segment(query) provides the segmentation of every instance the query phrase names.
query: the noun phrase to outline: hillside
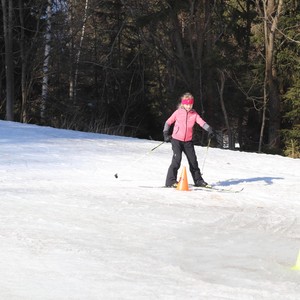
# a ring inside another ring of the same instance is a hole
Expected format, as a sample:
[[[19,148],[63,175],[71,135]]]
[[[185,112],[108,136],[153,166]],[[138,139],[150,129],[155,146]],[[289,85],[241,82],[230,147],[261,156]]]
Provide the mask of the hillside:
[[[232,190],[244,189],[239,193],[223,193],[212,191],[180,191],[162,188],[172,154],[170,144],[163,144],[154,151],[149,151],[161,142],[138,139],[79,132],[0,121],[0,196],[0,256],[1,262],[0,299],[12,300],[27,299],[33,300],[72,299],[84,300],[109,299],[205,299],[209,300],[238,299],[300,299],[300,271],[290,269],[295,265],[300,249],[300,161],[274,155],[247,153],[203,147],[195,147],[204,179],[217,187]],[[185,158],[182,165],[187,166]],[[188,181],[192,183],[189,172]]]

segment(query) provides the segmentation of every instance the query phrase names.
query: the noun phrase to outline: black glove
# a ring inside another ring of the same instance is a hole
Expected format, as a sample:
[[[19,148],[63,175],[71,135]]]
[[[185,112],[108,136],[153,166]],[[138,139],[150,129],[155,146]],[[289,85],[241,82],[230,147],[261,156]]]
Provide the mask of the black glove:
[[[211,139],[215,137],[215,132],[212,127],[210,127],[207,129],[208,135],[208,137]]]
[[[165,143],[166,142],[170,142],[171,138],[171,137],[166,130],[165,132],[164,130],[163,134]]]

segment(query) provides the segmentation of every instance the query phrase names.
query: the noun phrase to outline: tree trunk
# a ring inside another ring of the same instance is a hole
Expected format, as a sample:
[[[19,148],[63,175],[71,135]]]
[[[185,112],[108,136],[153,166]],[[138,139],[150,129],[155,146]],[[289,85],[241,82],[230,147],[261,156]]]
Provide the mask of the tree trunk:
[[[52,0],[48,0],[47,9],[47,25],[45,37],[44,61],[43,66],[43,75],[42,90],[42,94],[41,115],[41,120],[44,121],[45,119],[46,111],[46,107],[48,99],[48,91],[49,71],[49,66],[50,50],[51,32],[51,28],[52,4]]]
[[[275,34],[283,4],[283,0],[262,0],[262,7],[263,11],[261,11],[260,6],[260,1],[257,0],[256,2],[261,15],[263,16],[265,47],[265,80],[264,85],[270,101],[267,102],[267,97],[268,96],[264,95],[264,106],[267,106],[269,114],[268,141],[269,148],[278,149],[280,145],[280,98],[277,84],[276,71],[274,60],[274,52]],[[259,152],[261,149],[263,129],[265,125],[265,114],[263,111],[263,119],[261,133],[260,143],[259,148]]]
[[[26,107],[27,105],[26,84],[26,59],[24,42],[25,38],[24,29],[24,14],[23,10],[24,6],[23,0],[19,0],[19,13],[20,27],[21,25],[20,32],[21,37],[20,40],[20,46],[21,66],[21,110],[20,121],[24,123],[27,123],[27,111]]]
[[[190,32],[190,40],[191,40],[190,44],[192,44],[193,35],[196,35],[196,49],[195,53],[196,53],[193,63],[195,70],[195,74],[197,79],[196,86],[195,90],[197,91],[199,98],[200,104],[201,114],[204,118],[205,110],[204,112],[203,97],[203,65],[202,60],[203,62],[203,57],[205,38],[206,33],[209,22],[211,15],[207,1],[202,0],[202,1],[197,2],[195,9],[195,26],[194,30]],[[193,7],[191,2],[191,8]]]
[[[87,19],[87,15],[88,7],[89,0],[86,0],[85,5],[84,16],[82,28],[81,33],[80,42],[76,57],[76,62],[74,78],[74,89],[73,94],[74,100],[76,103],[76,96],[78,76],[79,63],[80,59],[81,52],[83,40],[84,39],[85,29]]]
[[[185,52],[184,54],[184,49],[182,37],[182,32],[181,27],[179,23],[178,16],[173,7],[170,7],[170,19],[172,23],[173,29],[173,41],[175,56],[177,58],[178,62],[176,65],[178,71],[188,90],[191,90],[192,86],[191,82],[191,78],[192,78],[190,69],[188,67]]]
[[[68,12],[67,10],[68,17],[69,35],[70,39],[68,49],[69,47],[69,69],[70,67],[69,74],[69,98],[70,102],[73,102],[74,98],[74,68],[73,64],[74,56],[74,44],[73,25],[73,5],[74,5],[73,1],[69,1],[67,5],[68,5]]]
[[[224,118],[227,130],[228,138],[229,149],[234,150],[235,142],[229,122],[228,116],[225,105],[223,95],[224,91],[224,87],[226,79],[225,76],[224,71],[220,70],[218,70],[220,75],[220,85],[218,85],[218,90],[220,98],[220,102]]]
[[[206,118],[210,116],[213,116],[216,105],[217,98],[215,96],[215,81],[213,73],[213,69],[208,63],[202,75],[204,76],[205,83],[206,89],[206,111],[203,111],[202,115]],[[213,50],[213,41],[215,37],[213,34],[212,25],[212,20],[211,16],[212,12],[212,6],[214,3],[209,0],[205,0],[205,50],[204,48],[205,54],[205,59],[209,58]],[[203,114],[206,113],[206,117],[205,114]]]
[[[2,4],[3,20],[4,35],[5,49],[5,57],[6,79],[6,120],[10,121],[14,121],[14,74],[13,51],[13,1],[11,0],[8,1],[8,8],[7,5],[6,0],[1,0]]]
[[[263,89],[263,103],[262,114],[262,118],[260,132],[259,143],[258,152],[261,153],[262,149],[263,140],[264,136],[264,132],[266,123],[266,114],[268,101],[267,96],[267,74],[266,69],[268,68],[265,68],[265,73]]]

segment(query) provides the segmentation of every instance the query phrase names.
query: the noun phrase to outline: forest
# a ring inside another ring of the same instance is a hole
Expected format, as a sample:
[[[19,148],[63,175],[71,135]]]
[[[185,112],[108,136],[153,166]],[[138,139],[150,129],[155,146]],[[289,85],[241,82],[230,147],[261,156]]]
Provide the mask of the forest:
[[[212,141],[212,146],[262,153],[278,154],[300,159],[300,1],[296,0],[1,0],[0,29],[0,119],[82,131],[158,140],[163,140],[162,130],[165,121],[178,106],[180,96],[186,92],[193,93],[195,100],[194,108],[216,131],[223,142]],[[194,137],[195,144],[208,145],[207,133],[198,126],[195,130]]]

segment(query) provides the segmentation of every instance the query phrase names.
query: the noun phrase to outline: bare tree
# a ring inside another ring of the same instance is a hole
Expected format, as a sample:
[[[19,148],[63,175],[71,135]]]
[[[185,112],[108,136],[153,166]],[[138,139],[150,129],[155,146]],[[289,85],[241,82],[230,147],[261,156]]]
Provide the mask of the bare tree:
[[[258,151],[261,152],[267,109],[269,112],[269,119],[268,142],[269,147],[278,148],[280,140],[279,141],[280,119],[280,98],[277,84],[276,67],[274,63],[275,41],[275,35],[283,5],[283,0],[256,0],[256,5],[260,15],[262,17],[264,29],[265,57],[265,68],[264,91],[264,102],[263,117]]]
[[[50,53],[51,45],[50,47],[51,37],[51,26],[52,6],[52,0],[48,0],[47,9],[47,19],[46,24],[47,24],[45,36],[45,46],[44,53],[43,72],[42,93],[41,114],[41,120],[43,121],[45,118],[46,109],[46,105],[48,98],[48,91],[49,71],[49,63]]]
[[[1,0],[2,5],[3,19],[4,36],[5,46],[5,56],[6,78],[6,120],[13,121],[14,119],[14,74],[13,51],[13,1],[9,0],[7,6],[7,0]]]
[[[76,61],[74,79],[74,90],[73,94],[74,98],[74,101],[76,101],[76,92],[77,88],[78,74],[79,64],[82,47],[84,37],[87,18],[88,17],[87,13],[89,5],[89,0],[86,0],[85,3],[84,15],[83,22],[80,39],[79,46],[76,57]]]
[[[85,29],[88,15],[87,14],[89,6],[89,0],[85,0],[84,12],[83,21],[81,22],[76,18],[79,13],[80,2],[74,1],[69,1],[67,8],[67,14],[69,29],[69,51],[70,55],[69,60],[70,58],[69,85],[69,98],[71,102],[76,102],[76,93],[78,77],[80,56],[81,56],[82,46],[85,33]],[[81,32],[80,34],[78,46],[76,42],[77,38],[77,32]],[[81,27],[81,31],[78,28],[79,23]]]
[[[228,116],[224,100],[223,96],[224,92],[224,88],[226,79],[225,71],[223,70],[218,69],[218,70],[220,77],[220,84],[217,85],[220,98],[220,102],[224,118],[227,131],[229,145],[229,149],[233,150],[235,145],[235,142],[230,125]]]
[[[25,39],[25,34],[24,13],[24,2],[23,0],[19,0],[18,3],[19,8],[20,32],[20,38],[19,42],[20,46],[21,70],[21,106],[20,121],[26,123],[27,123],[28,119],[27,110],[27,103],[28,91],[26,87],[28,84],[26,81],[27,66],[28,66],[27,60],[28,54],[30,50],[28,48],[26,52]]]

